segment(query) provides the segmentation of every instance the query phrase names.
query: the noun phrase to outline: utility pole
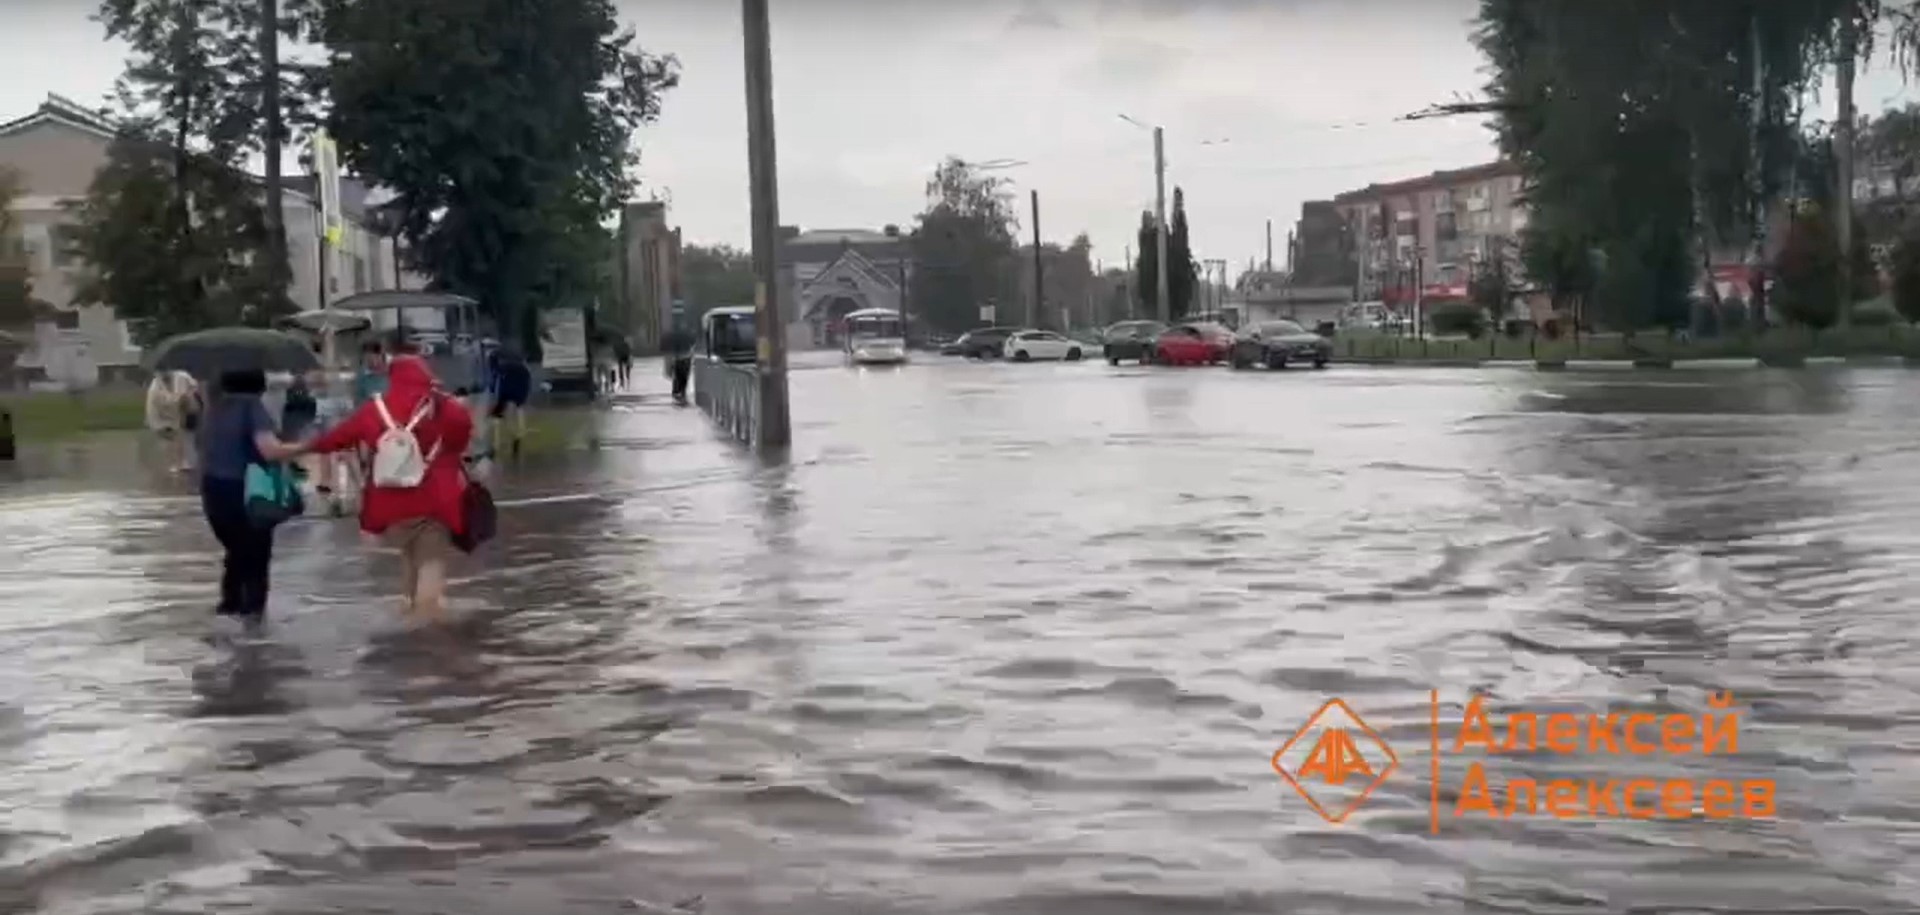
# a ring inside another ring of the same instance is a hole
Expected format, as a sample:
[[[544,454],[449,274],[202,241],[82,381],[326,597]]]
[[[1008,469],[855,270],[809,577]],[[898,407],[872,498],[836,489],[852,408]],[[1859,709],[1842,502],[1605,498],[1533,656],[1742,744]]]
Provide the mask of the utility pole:
[[[1755,204],[1751,245],[1747,275],[1749,283],[1747,300],[1752,327],[1765,329],[1768,315],[1765,265],[1770,201],[1764,195],[1765,185],[1761,174],[1762,156],[1760,143],[1752,143],[1750,172],[1753,177],[1753,197]],[[1765,56],[1757,12],[1750,22],[1750,36],[1753,64],[1753,84],[1752,137],[1760,136],[1768,118],[1765,84]]]
[[[1264,271],[1270,274],[1273,270],[1273,227],[1271,219],[1267,219],[1265,225],[1266,231]]]
[[[1839,102],[1839,114],[1834,137],[1837,180],[1837,237],[1841,254],[1839,275],[1840,293],[1839,324],[1844,327],[1851,324],[1853,308],[1853,197],[1855,113],[1854,92],[1857,35],[1854,22],[1850,16],[1842,20],[1836,79]]]
[[[290,270],[285,226],[282,171],[282,121],[278,31],[279,17],[278,0],[259,0],[259,46],[262,62],[262,107],[265,123],[263,143],[266,199],[265,218],[270,255],[276,270]]]
[[[1168,226],[1165,193],[1165,163],[1163,128],[1155,127],[1153,131],[1154,143],[1156,198],[1157,297],[1157,319],[1165,323],[1171,321],[1170,270],[1168,259]]]
[[[773,103],[768,0],[742,0],[750,182],[753,259],[756,282],[755,320],[757,343],[756,363],[758,387],[755,444],[763,454],[785,450],[791,443],[790,410],[787,372],[786,329],[781,313],[777,271],[779,232],[777,166]]]
[[[1043,279],[1043,265],[1039,203],[1038,191],[1035,189],[1030,191],[1031,214],[1033,226],[1033,263],[1034,267],[1033,304],[1028,316],[1028,325],[1034,327],[1040,327],[1039,322],[1044,316]]]
[[[1425,249],[1417,246],[1413,250],[1413,272],[1412,272],[1415,336],[1420,339],[1425,339],[1424,285]]]
[[[1136,266],[1130,244],[1125,246],[1125,260],[1122,287],[1126,297],[1128,317],[1138,317],[1139,312],[1138,304],[1134,296],[1134,279],[1136,275]]]

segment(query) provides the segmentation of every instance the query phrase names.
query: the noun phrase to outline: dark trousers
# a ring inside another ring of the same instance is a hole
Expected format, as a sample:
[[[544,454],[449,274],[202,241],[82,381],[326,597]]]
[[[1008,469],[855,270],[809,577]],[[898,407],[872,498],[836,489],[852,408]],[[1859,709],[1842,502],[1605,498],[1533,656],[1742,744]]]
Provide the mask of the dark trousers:
[[[684,399],[691,370],[692,359],[688,358],[674,358],[672,365],[672,396],[677,399]]]
[[[201,489],[203,512],[212,531],[225,551],[217,612],[221,614],[254,617],[264,616],[266,606],[273,546],[273,529],[256,526],[246,513],[244,484],[238,480],[203,478]]]

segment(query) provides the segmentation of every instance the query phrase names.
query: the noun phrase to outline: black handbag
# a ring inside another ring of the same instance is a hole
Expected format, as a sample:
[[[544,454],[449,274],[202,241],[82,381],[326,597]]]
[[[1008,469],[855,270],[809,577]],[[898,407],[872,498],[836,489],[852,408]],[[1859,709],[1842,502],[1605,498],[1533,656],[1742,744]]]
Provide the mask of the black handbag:
[[[463,552],[471,553],[495,536],[497,529],[497,509],[490,491],[485,485],[469,478],[462,493],[461,502],[462,530],[452,538],[454,545]]]

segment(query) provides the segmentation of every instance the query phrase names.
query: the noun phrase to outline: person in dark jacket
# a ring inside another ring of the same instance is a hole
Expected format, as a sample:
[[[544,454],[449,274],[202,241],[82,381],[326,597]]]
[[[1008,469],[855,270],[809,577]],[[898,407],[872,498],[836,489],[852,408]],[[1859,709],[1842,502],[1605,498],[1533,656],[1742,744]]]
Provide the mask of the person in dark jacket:
[[[261,399],[267,385],[264,373],[258,370],[228,371],[219,378],[215,399],[210,403],[200,429],[201,470],[200,489],[203,514],[225,553],[216,613],[256,623],[265,617],[273,543],[273,528],[257,526],[247,512],[245,482],[248,465],[286,460],[296,454],[298,449],[279,438],[272,418]]]
[[[686,403],[686,390],[690,374],[695,343],[693,337],[682,328],[676,325],[662,338],[662,350],[667,360],[669,375],[672,381],[672,397],[678,403]]]
[[[532,392],[532,377],[531,370],[521,352],[512,344],[504,344],[492,354],[488,385],[491,403],[490,416],[490,439],[493,446],[497,447],[502,429],[511,413],[512,426],[510,431],[509,452],[517,455],[526,432],[526,407]]]
[[[624,389],[630,385],[633,356],[631,344],[624,335],[616,335],[612,342],[612,348],[617,370],[617,382],[620,388]]]

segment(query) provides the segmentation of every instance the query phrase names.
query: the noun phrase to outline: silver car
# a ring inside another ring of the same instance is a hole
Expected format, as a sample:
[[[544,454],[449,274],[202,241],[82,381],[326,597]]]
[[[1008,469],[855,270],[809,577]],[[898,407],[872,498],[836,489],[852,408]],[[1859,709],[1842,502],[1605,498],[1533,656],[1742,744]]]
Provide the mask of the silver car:
[[[1307,329],[1295,321],[1283,319],[1263,322],[1252,326],[1236,336],[1232,349],[1231,364],[1236,369],[1248,368],[1254,365],[1263,365],[1271,369],[1283,369],[1292,364],[1310,364],[1317,369],[1324,369],[1333,355],[1332,341]]]

